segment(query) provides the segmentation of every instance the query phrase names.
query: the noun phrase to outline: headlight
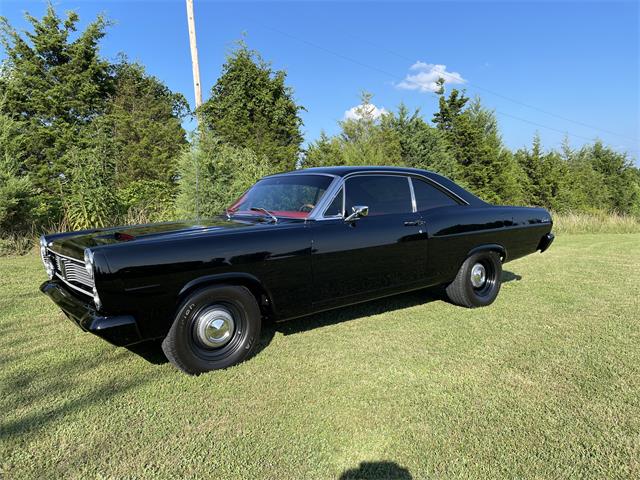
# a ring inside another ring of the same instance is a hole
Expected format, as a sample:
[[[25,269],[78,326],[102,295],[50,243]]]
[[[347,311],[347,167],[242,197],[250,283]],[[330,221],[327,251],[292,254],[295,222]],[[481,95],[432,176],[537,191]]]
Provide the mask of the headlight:
[[[55,271],[52,261],[48,254],[47,249],[47,243],[45,239],[44,235],[40,237],[40,251],[41,257],[44,267],[49,279],[53,278]]]
[[[92,251],[89,249],[85,249],[84,252],[84,256],[85,268],[90,277],[93,278],[94,274],[94,257]]]

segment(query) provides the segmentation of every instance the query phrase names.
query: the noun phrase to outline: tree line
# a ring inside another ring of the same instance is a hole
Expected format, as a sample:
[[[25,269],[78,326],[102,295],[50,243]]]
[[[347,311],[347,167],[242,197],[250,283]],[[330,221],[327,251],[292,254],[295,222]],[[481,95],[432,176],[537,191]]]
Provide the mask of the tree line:
[[[433,170],[452,178],[489,202],[542,206],[558,211],[601,211],[640,215],[640,171],[629,158],[598,141],[573,150],[566,141],[560,150],[545,150],[536,135],[531,147],[512,151],[503,144],[495,116],[478,98],[471,99],[455,88],[447,93],[441,80],[438,111],[429,119],[401,104],[395,111],[376,117],[369,93],[364,93],[355,117],[340,122],[338,135],[324,135],[303,149],[301,106],[297,103],[284,71],[275,70],[242,41],[229,53],[221,74],[199,112],[192,112],[185,98],[122,54],[112,62],[100,56],[99,45],[111,23],[100,15],[79,33],[77,13],[71,11],[61,18],[50,4],[42,19],[27,15],[31,29],[21,33],[0,17],[0,39],[6,54],[0,69],[0,237],[57,227],[80,228],[218,214],[255,180],[266,174],[303,167],[330,165],[402,165]],[[202,124],[198,132],[186,133],[182,123],[196,113]]]

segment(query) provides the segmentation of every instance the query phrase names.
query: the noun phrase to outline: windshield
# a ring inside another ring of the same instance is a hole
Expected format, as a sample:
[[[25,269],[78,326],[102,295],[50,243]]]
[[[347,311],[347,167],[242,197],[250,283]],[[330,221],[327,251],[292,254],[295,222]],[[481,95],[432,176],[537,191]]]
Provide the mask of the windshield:
[[[306,218],[321,198],[332,181],[331,177],[320,175],[311,175],[295,174],[283,176],[267,178],[260,180],[228,208],[228,213],[234,214],[265,215],[254,209],[265,209],[272,215],[293,218]]]

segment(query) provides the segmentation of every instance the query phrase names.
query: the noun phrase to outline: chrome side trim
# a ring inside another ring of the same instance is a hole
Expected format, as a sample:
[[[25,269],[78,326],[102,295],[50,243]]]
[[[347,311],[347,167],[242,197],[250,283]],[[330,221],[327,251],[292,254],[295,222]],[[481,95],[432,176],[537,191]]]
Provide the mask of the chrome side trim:
[[[330,220],[335,220],[342,217],[323,217],[324,213],[341,187],[345,187],[343,195],[343,213],[345,208],[346,188],[345,183],[347,179],[354,176],[367,175],[403,176],[409,178],[417,178],[426,182],[441,190],[450,196],[462,205],[471,205],[467,201],[451,190],[438,182],[430,178],[415,171],[400,171],[394,172],[382,170],[365,171],[353,172],[343,176],[321,173],[309,173],[307,174],[334,176],[334,180],[314,209],[306,219],[319,221]],[[413,199],[415,202],[415,191],[413,191]],[[417,202],[414,211],[417,212]],[[414,189],[412,183],[410,188]],[[288,175],[286,174],[276,174],[279,175]],[[301,169],[300,173],[304,173]]]
[[[391,172],[382,170],[382,171],[373,171],[353,172],[344,176],[343,179],[345,180],[353,176],[370,174],[399,176],[416,177],[424,180],[442,190],[464,205],[469,205],[469,202],[468,202],[454,192],[439,183],[439,182],[417,172],[411,171],[405,171]]]
[[[451,190],[444,186],[438,182],[425,176],[417,174],[412,174],[413,177],[418,177],[423,180],[437,188],[441,190],[450,196],[455,200],[465,205],[471,205],[466,200],[461,197]]]
[[[344,214],[345,200],[344,190],[340,187],[331,198],[327,205],[322,212],[321,216],[316,220],[322,220],[339,219],[344,218]],[[342,210],[343,214],[327,216],[325,216],[327,210],[332,204],[335,199],[342,191]]]
[[[416,199],[413,185],[413,181],[411,177],[407,177],[408,183],[409,181],[409,186],[411,195],[412,211],[414,213],[418,212],[417,211]]]
[[[324,211],[329,207],[335,196],[338,192],[342,184],[342,177],[335,175],[321,174],[330,176],[334,178],[332,182],[314,208],[307,217],[307,220],[323,220],[341,218],[339,217],[333,217],[323,218]]]
[[[373,171],[368,171],[364,172],[354,172],[343,177],[342,176],[335,192],[332,192],[331,200],[322,211],[322,213],[319,217],[313,219],[319,221],[340,219],[344,217],[346,205],[346,181],[350,178],[369,175],[378,176],[384,176],[405,177],[409,183],[409,187],[411,195],[412,202],[411,204],[412,212],[416,212],[415,205],[415,199],[409,176],[407,173],[401,172]],[[342,216],[335,216],[325,217],[324,214],[333,201],[333,200],[342,188],[343,196],[343,204],[342,208],[343,214]]]

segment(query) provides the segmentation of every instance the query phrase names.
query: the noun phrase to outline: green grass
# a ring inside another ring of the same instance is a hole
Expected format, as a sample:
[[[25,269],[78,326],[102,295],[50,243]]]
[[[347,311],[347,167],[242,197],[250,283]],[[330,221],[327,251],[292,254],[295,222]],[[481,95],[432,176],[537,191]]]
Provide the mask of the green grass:
[[[2,478],[270,478],[274,479],[343,478],[457,478],[638,478],[640,472],[640,234],[604,235],[561,235],[549,251],[507,264],[504,286],[495,304],[485,309],[466,310],[432,298],[423,291],[294,321],[267,330],[258,356],[237,367],[197,377],[184,376],[168,364],[154,363],[77,330],[37,288],[44,276],[36,254],[0,259],[0,457]]]
[[[573,212],[563,213],[553,213],[554,232],[561,234],[606,233],[640,233],[640,217],[636,216],[619,214],[601,211],[590,213]]]

